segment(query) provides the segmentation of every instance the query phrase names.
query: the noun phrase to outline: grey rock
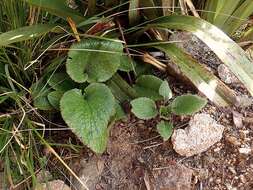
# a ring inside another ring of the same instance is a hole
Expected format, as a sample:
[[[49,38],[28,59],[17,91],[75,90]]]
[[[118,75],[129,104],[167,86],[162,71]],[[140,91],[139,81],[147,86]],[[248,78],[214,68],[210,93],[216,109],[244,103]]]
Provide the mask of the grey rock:
[[[50,181],[46,183],[42,183],[38,184],[35,188],[35,190],[71,190],[69,186],[65,184],[62,180],[52,180],[54,181]]]
[[[208,114],[203,113],[199,114],[196,114],[191,120],[189,124],[189,126],[184,129],[178,129],[173,132],[172,139],[171,137],[174,150],[179,154],[183,156],[187,156],[187,157],[195,155],[205,151],[210,147],[221,139],[224,128],[224,126],[222,125],[217,124],[215,120],[211,118],[212,117]]]
[[[49,171],[45,170],[41,170],[38,174],[37,172],[36,179],[37,177],[37,182],[40,183],[45,183],[53,179],[52,175]]]
[[[249,97],[246,95],[240,95],[242,96],[237,96],[236,99],[236,106],[242,108],[244,108],[249,106],[253,104],[253,99]]]
[[[225,64],[220,64],[217,69],[218,73],[219,76],[222,81],[227,84],[238,83],[239,81],[235,76],[229,69]]]

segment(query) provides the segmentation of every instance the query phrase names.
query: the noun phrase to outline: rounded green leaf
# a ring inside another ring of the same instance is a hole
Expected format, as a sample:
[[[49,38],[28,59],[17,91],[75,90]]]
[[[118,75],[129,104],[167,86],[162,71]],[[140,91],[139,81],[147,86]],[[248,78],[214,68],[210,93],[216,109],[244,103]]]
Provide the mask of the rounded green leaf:
[[[80,83],[88,81],[89,82],[102,82],[106,81],[112,77],[117,70],[120,65],[120,59],[122,55],[123,47],[121,43],[116,41],[103,40],[99,39],[86,39],[77,44],[72,45],[68,54],[67,65],[66,63],[67,72],[71,78],[75,81]]]
[[[65,92],[60,102],[60,108],[62,116],[65,121],[68,125],[73,131],[84,143],[94,151],[98,153],[103,153],[106,148],[108,136],[108,131],[107,127],[110,119],[113,114],[115,114],[115,100],[110,90],[107,86],[103,84],[94,83],[90,84],[85,90],[83,95],[80,89],[73,89]]]
[[[60,105],[60,101],[62,96],[63,96],[64,92],[59,90],[51,92],[50,92],[47,97],[49,102],[55,109],[59,109]]]
[[[160,134],[164,141],[166,141],[171,137],[173,130],[173,124],[170,122],[164,121],[160,121],[157,125],[157,130],[159,134]]]
[[[76,83],[70,79],[68,75],[65,73],[56,73],[52,75],[48,81],[48,83],[53,89],[62,91],[66,91],[72,89],[76,87]]]
[[[188,94],[190,95],[184,95],[176,97],[171,104],[171,109],[174,114],[181,115],[190,115],[195,113],[199,111],[206,105],[207,101],[205,98],[202,98],[196,95],[192,95]]]
[[[134,61],[129,58],[128,56],[124,55],[122,55],[120,59],[120,65],[118,69],[121,71],[128,72],[133,71],[134,69]]]
[[[164,99],[168,100],[172,98],[172,92],[167,81],[163,81],[159,89],[159,94],[164,97]]]
[[[157,77],[156,77],[152,75],[141,75],[136,81],[136,85],[135,83],[134,88],[136,91],[138,96],[141,97],[147,97],[152,99],[156,101],[157,100],[161,100],[162,98],[162,97],[159,93],[159,89],[163,81]]]
[[[155,102],[152,99],[144,97],[139,98],[135,99],[130,102],[132,107],[131,111],[135,114],[134,115],[140,119],[144,119],[147,120],[156,117],[157,113],[158,113],[157,110]]]

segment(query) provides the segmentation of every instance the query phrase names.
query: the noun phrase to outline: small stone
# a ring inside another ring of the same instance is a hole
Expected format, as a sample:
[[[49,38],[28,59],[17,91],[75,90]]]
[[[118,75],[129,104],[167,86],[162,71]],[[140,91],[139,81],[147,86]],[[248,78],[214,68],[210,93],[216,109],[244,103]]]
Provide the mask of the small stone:
[[[230,184],[225,184],[225,185],[227,189],[228,190],[237,190],[237,188],[236,187],[232,187],[232,185]]]
[[[154,184],[154,189],[159,189],[182,190],[186,190],[191,189],[191,181],[193,173],[193,170],[190,169],[182,165],[178,164],[170,164],[166,169],[162,169],[154,170],[152,172],[153,177],[152,180],[154,180],[152,184]]]
[[[69,186],[65,184],[62,180],[52,180],[54,181],[50,181],[46,183],[38,183],[36,187],[35,186],[35,190],[71,190]]]
[[[247,181],[244,175],[240,175],[239,178],[242,183],[245,184]]]
[[[238,149],[240,154],[246,154],[244,155],[250,154],[252,150],[250,149],[252,148],[246,147],[244,148],[240,148]]]
[[[234,111],[233,112],[233,121],[236,127],[238,128],[242,128],[243,126],[243,115],[238,112]]]
[[[226,83],[226,84],[237,83],[239,82],[237,78],[235,76],[229,69],[226,65],[222,64],[221,63],[218,67],[218,74],[222,81]]]
[[[249,97],[246,95],[240,95],[242,96],[237,96],[236,99],[236,106],[242,108],[248,107],[248,106],[252,105],[253,101],[253,99]]]
[[[236,175],[236,170],[232,167],[228,167],[228,169],[232,174]]]
[[[215,180],[216,184],[220,184],[221,183],[221,179],[219,178],[218,178]]]
[[[205,151],[211,146],[217,142],[222,138],[222,134],[224,129],[224,126],[217,124],[215,120],[211,118],[212,117],[208,114],[202,113],[201,114],[197,114],[193,117],[189,123],[189,126],[184,129],[179,129],[175,130],[172,136],[172,142],[174,150],[179,154],[183,156],[187,156],[188,157]]]
[[[38,174],[37,172],[36,179],[37,177],[37,182],[40,183],[45,183],[51,180],[52,180],[53,177],[52,176],[50,172],[46,170],[41,170]]]

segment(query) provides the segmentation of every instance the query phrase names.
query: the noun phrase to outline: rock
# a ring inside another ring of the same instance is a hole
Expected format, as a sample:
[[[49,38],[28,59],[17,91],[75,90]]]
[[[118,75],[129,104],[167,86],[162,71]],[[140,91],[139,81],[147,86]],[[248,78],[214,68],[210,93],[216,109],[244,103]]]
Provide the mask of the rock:
[[[242,128],[243,126],[243,115],[240,113],[236,111],[231,112],[233,113],[233,121],[236,127],[238,128]]]
[[[191,179],[194,171],[182,165],[178,164],[171,164],[168,166],[165,167],[167,168],[163,168],[156,170],[154,170],[152,171],[153,179],[152,183],[154,187],[153,189],[170,190],[187,190],[191,189]]]
[[[81,163],[81,168],[78,174],[79,177],[89,189],[90,190],[95,190],[96,188],[96,186],[100,179],[100,176],[103,170],[104,166],[104,162],[101,160],[97,159],[94,157],[87,161],[83,160],[79,163]],[[75,189],[82,190],[86,190],[85,187],[81,186],[83,185],[75,179],[74,178],[72,182],[74,190]]]
[[[246,147],[242,148],[239,148],[238,150],[240,154],[246,154],[244,155],[250,154],[252,150],[250,149],[252,148]]]
[[[249,106],[253,104],[253,99],[249,97],[246,95],[240,95],[242,96],[237,96],[236,99],[236,106],[242,108],[244,108]]]
[[[69,186],[65,184],[62,180],[52,180],[54,181],[50,181],[46,183],[42,183],[38,184],[35,188],[35,190],[71,190]]]
[[[36,179],[37,177],[37,182],[40,183],[45,183],[53,179],[53,178],[50,172],[46,170],[41,170],[38,174],[37,172]]]
[[[238,83],[239,81],[235,76],[228,68],[226,65],[222,64],[221,63],[218,67],[217,72],[218,70],[218,74],[221,80],[227,84]]]
[[[191,120],[189,124],[189,126],[184,129],[179,129],[175,130],[171,138],[174,150],[179,154],[183,156],[187,156],[187,157],[195,155],[205,151],[211,146],[217,142],[222,138],[222,134],[224,129],[224,126],[217,124],[215,120],[211,118],[209,114],[201,113],[203,114],[196,114]]]

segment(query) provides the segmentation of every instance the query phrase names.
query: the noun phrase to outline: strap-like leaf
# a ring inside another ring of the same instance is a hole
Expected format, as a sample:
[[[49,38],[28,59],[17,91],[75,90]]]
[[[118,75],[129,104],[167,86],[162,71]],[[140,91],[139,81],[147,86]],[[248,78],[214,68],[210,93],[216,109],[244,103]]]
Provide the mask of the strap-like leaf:
[[[0,34],[0,46],[6,46],[13,43],[31,39],[36,38],[45,34],[51,31],[56,31],[56,26],[58,25],[52,24],[37,24],[39,25],[28,26],[22,27],[15,30],[9,31],[5,33]]]
[[[200,64],[194,59],[189,55],[184,52],[174,44],[162,44],[158,46],[153,46],[163,51],[170,57],[181,73],[179,74],[181,74],[190,80],[196,87],[199,91],[203,93],[206,97],[217,105],[222,107],[230,105],[234,105],[236,102],[236,98],[234,92],[229,88],[213,74]]]
[[[201,19],[195,17],[187,16],[180,16],[174,15],[172,16],[167,16],[159,18],[154,21],[147,26],[150,27],[167,28],[185,30],[191,32],[204,42],[229,68],[236,76],[245,86],[253,96],[253,65],[248,58],[245,53],[243,49],[231,39],[223,32],[215,26]]]
[[[39,7],[47,11],[52,14],[56,15],[65,19],[66,19],[69,17],[77,23],[79,23],[82,21],[84,21],[84,17],[76,11],[70,8],[66,3],[68,1],[58,0],[25,0],[30,4]]]

